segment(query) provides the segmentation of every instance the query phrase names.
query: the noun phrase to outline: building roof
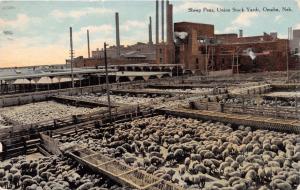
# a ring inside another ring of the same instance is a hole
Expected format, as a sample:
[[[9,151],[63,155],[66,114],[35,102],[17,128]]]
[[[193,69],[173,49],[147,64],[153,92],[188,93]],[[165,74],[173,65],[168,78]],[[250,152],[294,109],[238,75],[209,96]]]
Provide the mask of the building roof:
[[[140,52],[134,51],[129,51],[131,52],[124,53],[120,56],[123,56],[127,58],[146,58],[146,56],[142,54],[138,53]]]

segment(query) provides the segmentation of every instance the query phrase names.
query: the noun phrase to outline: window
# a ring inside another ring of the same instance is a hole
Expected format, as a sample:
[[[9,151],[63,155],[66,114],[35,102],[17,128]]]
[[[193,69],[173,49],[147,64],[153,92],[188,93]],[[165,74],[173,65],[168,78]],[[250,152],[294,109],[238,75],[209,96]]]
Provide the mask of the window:
[[[295,54],[299,53],[299,48],[295,48]]]
[[[162,53],[162,48],[159,49],[160,53],[161,55]]]
[[[160,63],[162,63],[162,58],[160,58]]]

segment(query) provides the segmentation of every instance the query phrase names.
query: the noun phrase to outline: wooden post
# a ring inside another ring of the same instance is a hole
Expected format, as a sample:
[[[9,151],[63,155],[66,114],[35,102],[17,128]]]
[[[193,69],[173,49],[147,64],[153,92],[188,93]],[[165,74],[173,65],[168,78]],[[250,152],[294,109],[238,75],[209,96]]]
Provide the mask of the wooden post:
[[[242,108],[244,114],[245,111],[245,99],[243,95],[242,100]]]
[[[297,96],[296,94],[295,101],[295,115],[297,119],[298,117],[298,105],[297,100]],[[300,118],[299,117],[299,119],[300,119]]]
[[[275,112],[276,110],[275,114],[275,118],[277,118],[278,111],[277,102],[277,96],[275,99],[275,110],[276,108]]]
[[[110,120],[111,122],[112,116],[111,109],[110,94],[109,81],[108,72],[108,68],[107,55],[106,48],[107,44],[105,42],[104,45],[104,52],[105,68],[106,84],[106,90],[108,102],[108,107]]]
[[[225,104],[224,103],[220,103],[220,112],[224,112],[224,108]]]
[[[206,110],[208,110],[208,99],[207,97],[206,106]]]

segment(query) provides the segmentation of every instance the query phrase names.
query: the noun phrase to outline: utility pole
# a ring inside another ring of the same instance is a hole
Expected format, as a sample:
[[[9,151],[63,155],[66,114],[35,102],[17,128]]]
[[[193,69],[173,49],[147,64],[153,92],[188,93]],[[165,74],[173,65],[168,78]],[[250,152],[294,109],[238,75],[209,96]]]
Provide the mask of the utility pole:
[[[234,63],[235,53],[233,49],[232,56],[232,75],[234,75]]]
[[[205,45],[206,53],[205,51],[206,55],[205,57],[206,67],[206,74],[208,77],[208,46],[207,42],[208,44],[207,40],[208,40],[206,37],[205,41]]]
[[[73,50],[73,46],[72,33],[72,27],[70,27],[70,58],[71,64],[70,62],[71,68],[71,76],[72,84],[72,88],[74,88],[74,80],[73,65],[73,54],[74,54]]]
[[[237,73],[239,76],[239,56],[238,53],[240,52],[237,52]]]
[[[110,92],[109,85],[108,70],[107,56],[106,47],[107,45],[105,41],[104,46],[104,53],[105,67],[106,83],[106,87],[108,103],[109,115],[109,119],[111,123],[112,121],[111,105],[110,98]]]
[[[179,66],[177,65],[176,69],[177,67],[177,72],[176,70],[177,74],[177,80],[179,76]]]
[[[287,79],[286,79],[288,82],[289,78],[289,59],[288,61],[289,51],[288,53],[289,45],[290,35],[291,27],[289,27],[288,30],[288,39],[286,45],[286,64],[287,70],[286,71],[287,75],[286,73],[287,77]]]

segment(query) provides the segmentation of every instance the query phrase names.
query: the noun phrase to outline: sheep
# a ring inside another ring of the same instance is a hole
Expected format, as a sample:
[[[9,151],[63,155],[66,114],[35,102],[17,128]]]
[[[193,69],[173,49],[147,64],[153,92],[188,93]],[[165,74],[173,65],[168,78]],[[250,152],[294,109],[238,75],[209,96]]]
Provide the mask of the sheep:
[[[206,167],[202,164],[196,164],[194,167],[195,172],[197,173],[201,172],[199,173],[207,173],[208,171],[207,167]]]
[[[89,182],[85,183],[78,187],[77,190],[87,190],[91,189],[94,185],[92,182]]]
[[[268,164],[269,167],[280,167],[280,163],[279,163],[276,161],[269,161]]]
[[[245,159],[246,158],[242,155],[240,155],[236,157],[236,160],[240,165]]]
[[[200,154],[191,154],[191,160],[194,161],[201,161],[202,158]]]
[[[234,168],[233,168],[229,166],[225,168],[224,171],[224,176],[228,179],[230,177],[230,173],[231,173],[235,171]]]
[[[233,163],[232,162],[234,161],[231,157],[227,157],[225,160],[225,162]]]
[[[233,161],[230,166],[235,169],[237,169],[239,167],[239,163],[237,161]]]
[[[300,152],[296,152],[292,158],[295,162],[296,162],[300,161]]]
[[[266,186],[262,186],[257,190],[268,190],[270,189]]]
[[[214,156],[213,152],[209,151],[207,152],[203,155],[204,158],[209,159],[214,157]]]
[[[124,158],[125,163],[130,165],[136,161],[136,158],[134,156],[126,155]]]
[[[189,166],[191,162],[190,158],[187,157],[184,161],[184,164],[188,167]]]
[[[204,166],[208,167],[212,167],[210,166],[214,165],[212,161],[209,159],[204,159],[203,162]]]
[[[257,177],[257,175],[256,171],[251,169],[251,170],[248,171],[245,176],[245,179],[250,179],[248,180],[256,181]]]
[[[239,183],[234,185],[233,184],[233,188],[236,190],[247,190],[246,184],[242,182]]]
[[[292,190],[292,188],[290,184],[286,182],[281,182],[283,183],[278,183],[276,184],[276,188],[280,189],[281,190]]]
[[[158,152],[152,151],[154,152],[150,152],[149,156],[150,158],[154,156],[161,158],[162,158],[162,154]]]
[[[13,174],[12,178],[12,182],[15,187],[19,187],[19,184],[21,176],[18,174]]]
[[[184,165],[179,165],[178,169],[179,168],[178,170],[180,175],[183,175],[184,174],[186,170],[186,166]]]
[[[164,160],[161,158],[154,156],[150,158],[151,165],[152,164],[156,166],[158,166],[164,163]]]
[[[184,159],[184,155],[185,155],[183,150],[181,149],[176,149],[174,152],[175,159],[179,162]]]
[[[146,172],[151,174],[154,173],[154,171],[158,168],[153,165],[150,165],[146,170]]]
[[[288,176],[288,178],[286,180],[289,184],[293,185],[297,185],[295,184],[299,183],[300,179],[300,176],[296,174],[295,174]]]
[[[166,157],[165,160],[165,161],[171,165],[171,167],[174,163],[175,157],[173,152],[169,152]]]
[[[241,177],[233,176],[229,178],[228,181],[231,186],[232,186],[232,184],[236,181],[240,181],[241,179]]]
[[[5,175],[5,170],[4,169],[0,169],[0,179],[4,177]]]
[[[175,170],[171,169],[170,169],[165,172],[171,176],[171,177],[177,172]]]
[[[172,177],[172,176],[167,173],[162,175],[162,179],[169,181],[171,181]]]
[[[31,186],[32,184],[36,184],[37,182],[31,179],[24,179],[26,180],[22,181],[21,185],[24,190],[27,186]]]
[[[266,174],[264,169],[260,167],[258,170],[258,176],[261,182],[263,182],[266,176]]]

